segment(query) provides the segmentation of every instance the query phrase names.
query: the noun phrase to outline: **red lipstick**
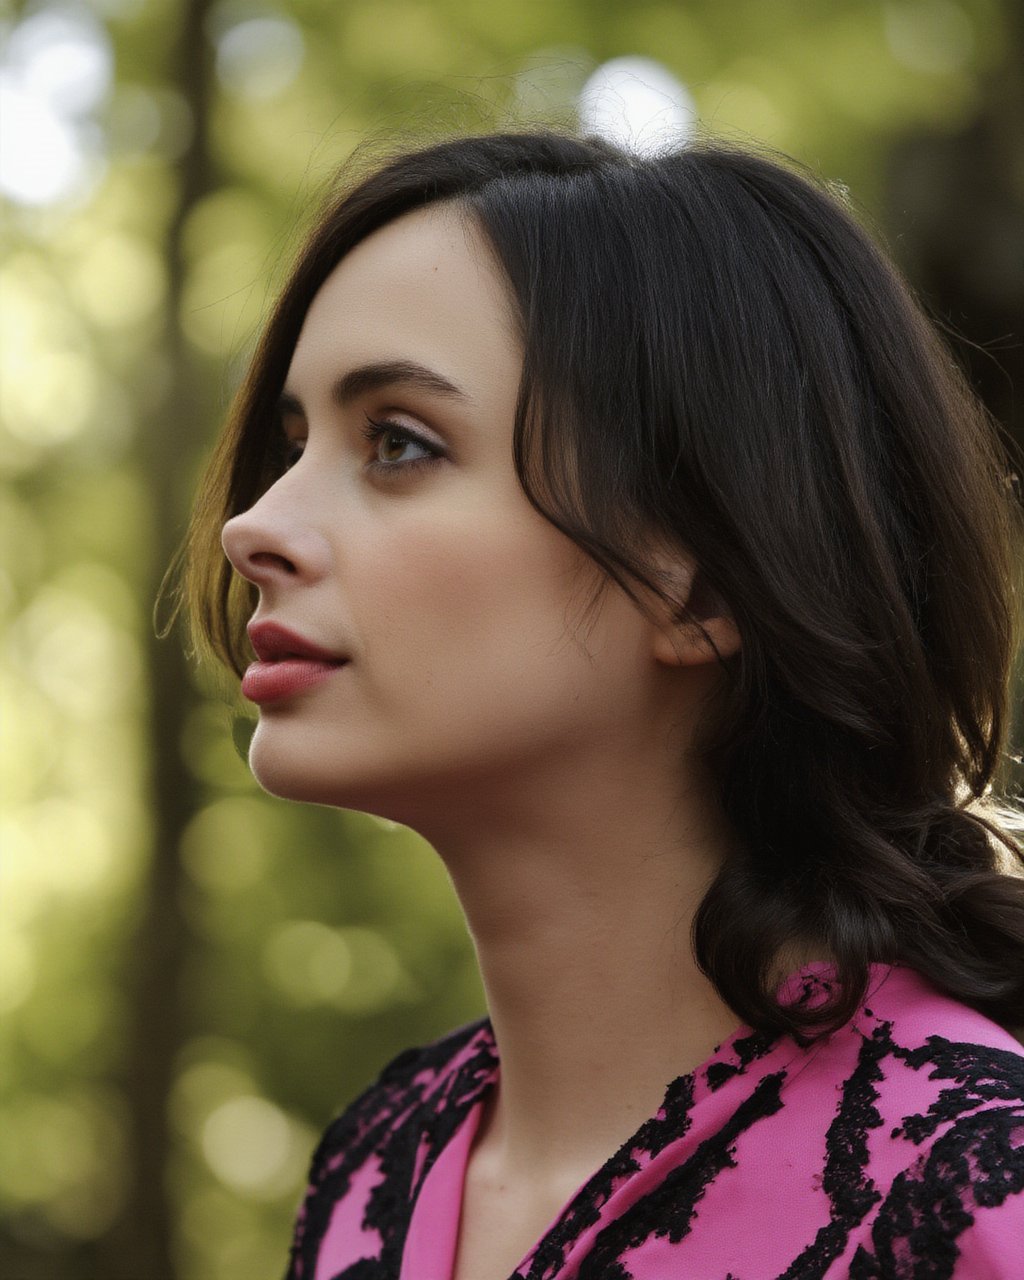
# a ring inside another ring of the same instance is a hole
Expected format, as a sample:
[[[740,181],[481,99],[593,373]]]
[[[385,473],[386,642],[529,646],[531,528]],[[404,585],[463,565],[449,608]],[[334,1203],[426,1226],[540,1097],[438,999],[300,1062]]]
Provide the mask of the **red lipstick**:
[[[347,663],[348,659],[324,649],[278,623],[263,622],[249,624],[247,631],[258,660],[249,665],[242,680],[241,691],[247,699],[260,704],[291,696],[319,684]]]

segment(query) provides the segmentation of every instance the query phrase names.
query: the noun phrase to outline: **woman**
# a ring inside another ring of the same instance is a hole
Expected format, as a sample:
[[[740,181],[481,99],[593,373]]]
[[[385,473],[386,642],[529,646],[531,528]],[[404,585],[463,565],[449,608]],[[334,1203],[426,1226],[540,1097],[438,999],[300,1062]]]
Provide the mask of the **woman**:
[[[1010,1278],[1024,1256],[1024,1053],[1006,1027],[1024,1023],[1024,880],[1020,846],[988,793],[1003,752],[1016,619],[1012,554],[1019,526],[996,438],[894,271],[830,194],[768,159],[710,145],[641,160],[597,141],[543,133],[461,139],[397,157],[338,199],[322,217],[287,283],[212,464],[192,531],[189,589],[200,636],[236,669],[260,713],[249,762],[262,787],[286,798],[368,811],[412,826],[434,845],[452,878],[477,949],[490,1017],[396,1059],[324,1136],[297,1225],[289,1273],[294,1279],[506,1280],[928,1276]]]

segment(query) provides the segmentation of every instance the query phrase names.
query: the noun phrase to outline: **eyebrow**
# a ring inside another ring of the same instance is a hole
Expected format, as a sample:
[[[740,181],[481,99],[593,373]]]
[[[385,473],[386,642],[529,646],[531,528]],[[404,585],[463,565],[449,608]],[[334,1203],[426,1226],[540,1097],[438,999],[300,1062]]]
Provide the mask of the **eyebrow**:
[[[430,368],[411,361],[386,361],[368,363],[354,368],[337,379],[332,388],[332,398],[338,406],[344,408],[361,396],[387,387],[400,386],[412,387],[444,398],[467,402],[471,398],[461,387]],[[302,408],[299,397],[286,390],[280,395],[279,404],[282,409],[301,412]]]

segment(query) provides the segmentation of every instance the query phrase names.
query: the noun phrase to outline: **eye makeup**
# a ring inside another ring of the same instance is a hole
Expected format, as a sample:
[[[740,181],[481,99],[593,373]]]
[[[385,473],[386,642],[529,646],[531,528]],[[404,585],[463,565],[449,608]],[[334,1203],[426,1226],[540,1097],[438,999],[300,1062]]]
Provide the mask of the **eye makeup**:
[[[398,471],[407,472],[427,466],[442,460],[445,455],[439,448],[413,430],[396,422],[386,419],[375,419],[366,414],[366,424],[362,430],[364,438],[376,445],[386,442],[404,447],[412,445],[424,452],[418,457],[385,461],[376,455],[368,464],[369,468],[379,474]]]

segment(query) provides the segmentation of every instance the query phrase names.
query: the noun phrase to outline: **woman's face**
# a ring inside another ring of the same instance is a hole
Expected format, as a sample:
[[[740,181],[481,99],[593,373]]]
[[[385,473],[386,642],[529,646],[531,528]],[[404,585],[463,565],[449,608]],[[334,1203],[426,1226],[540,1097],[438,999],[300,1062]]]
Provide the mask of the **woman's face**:
[[[328,277],[309,309],[287,374],[281,414],[288,467],[252,508],[226,523],[222,540],[231,563],[260,590],[253,643],[275,661],[261,664],[243,687],[262,703],[249,763],[265,790],[291,798],[362,809],[411,823],[453,799],[505,795],[600,743],[606,745],[650,725],[658,694],[646,620],[618,588],[607,589],[593,625],[575,626],[595,582],[593,563],[530,506],[514,472],[510,445],[522,360],[505,283],[482,237],[468,218],[451,208],[434,207],[391,223],[357,246]],[[278,624],[346,663],[328,668],[285,666],[263,622]]]

